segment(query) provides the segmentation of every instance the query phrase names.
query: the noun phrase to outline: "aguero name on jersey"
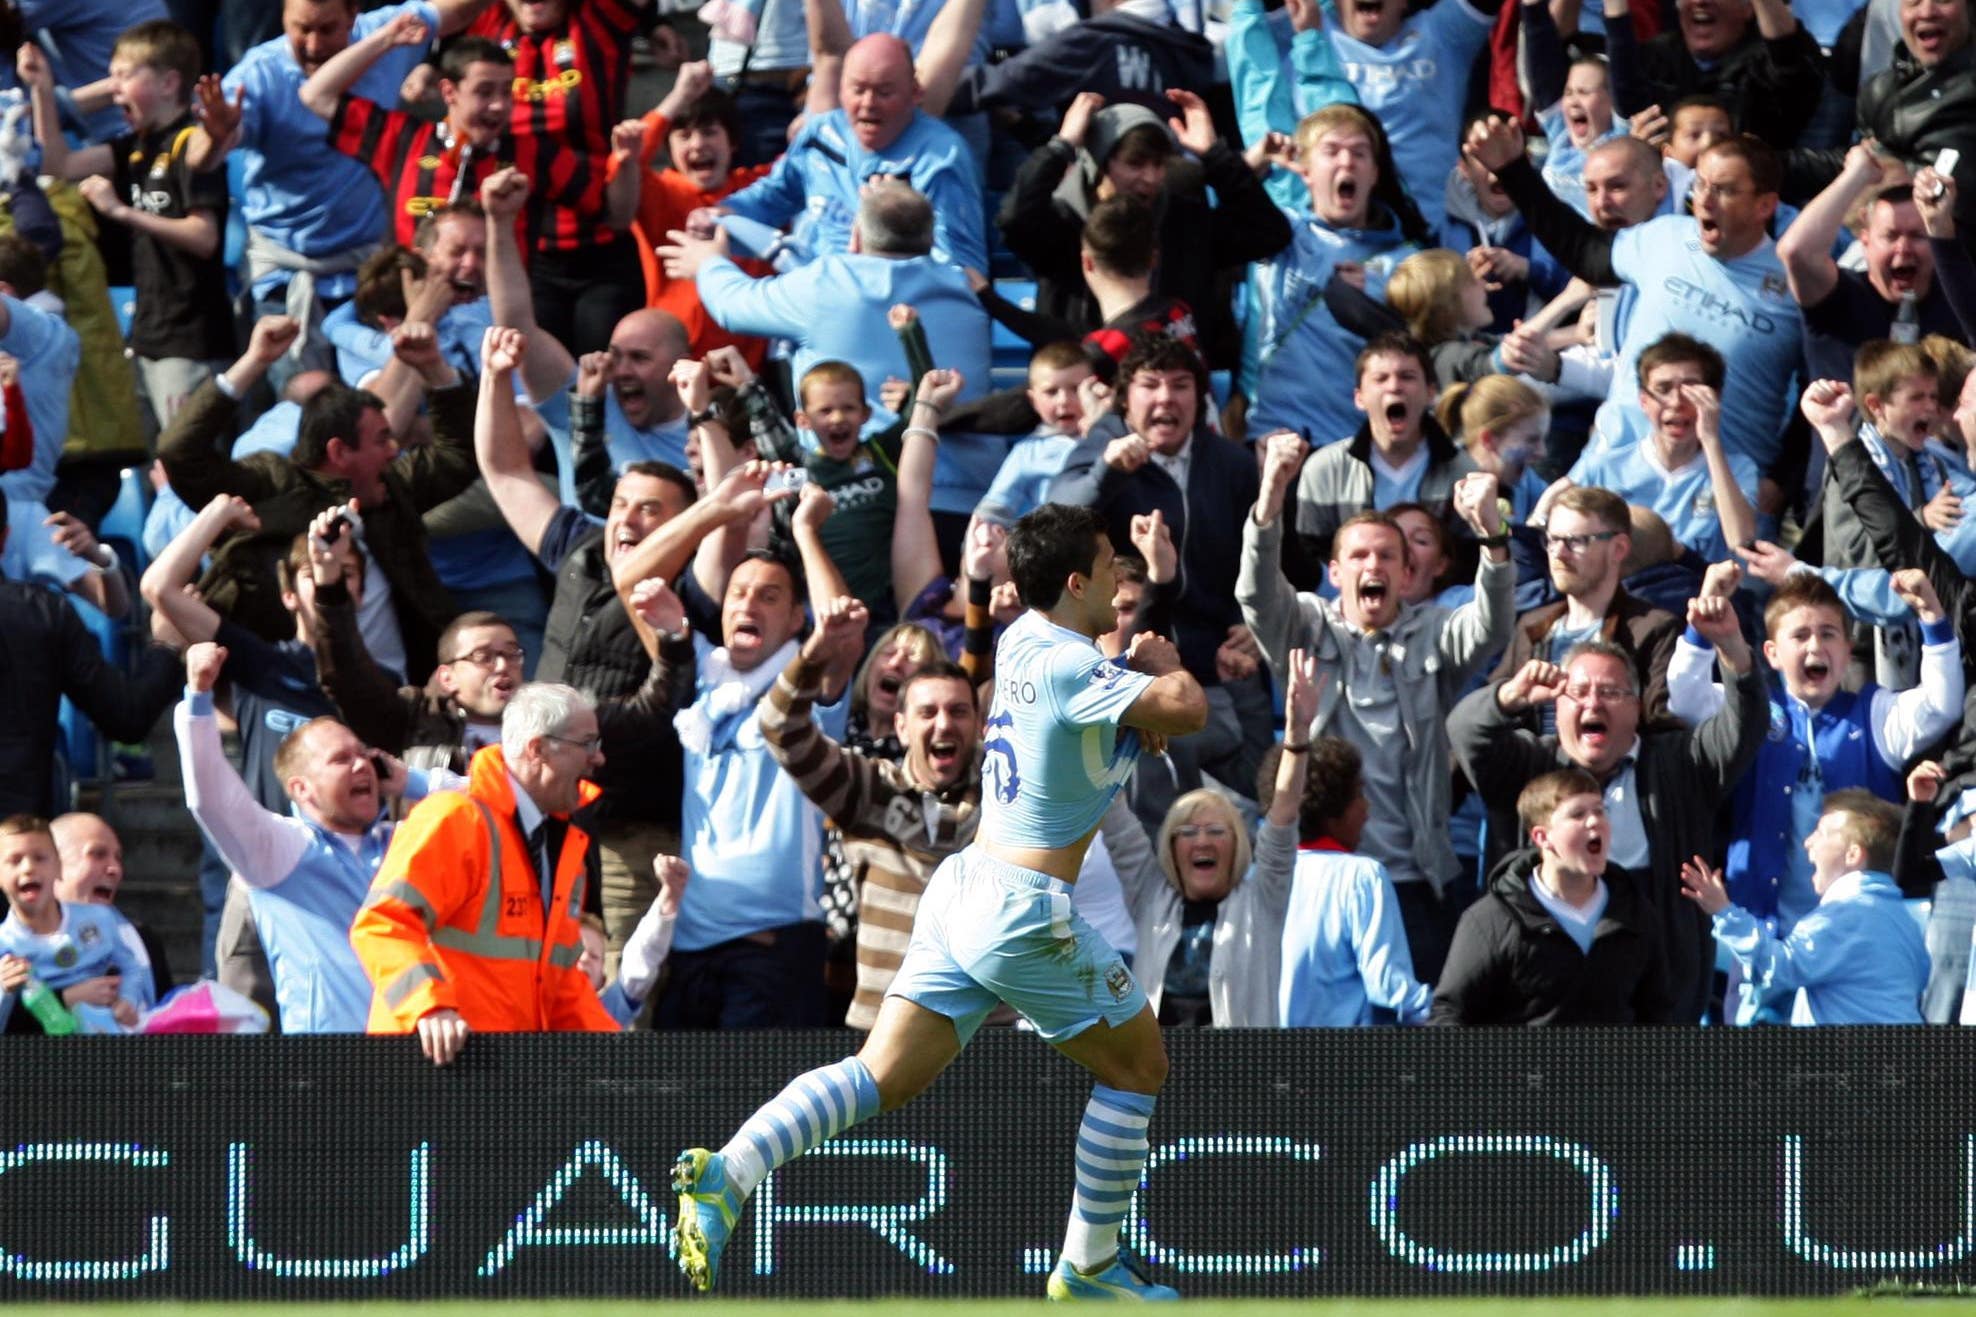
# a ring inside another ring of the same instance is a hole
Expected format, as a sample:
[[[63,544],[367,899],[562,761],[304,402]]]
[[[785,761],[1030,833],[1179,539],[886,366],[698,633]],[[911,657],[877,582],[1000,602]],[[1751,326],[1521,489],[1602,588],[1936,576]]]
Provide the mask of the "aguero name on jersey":
[[[1032,609],[1006,630],[996,650],[996,688],[985,732],[981,836],[1004,845],[1055,848],[1072,844],[1095,829],[1113,796],[1129,777],[1142,749],[1139,734],[1118,722],[1155,678],[1128,668],[1121,660],[1105,658],[1089,638],[1058,625]]]

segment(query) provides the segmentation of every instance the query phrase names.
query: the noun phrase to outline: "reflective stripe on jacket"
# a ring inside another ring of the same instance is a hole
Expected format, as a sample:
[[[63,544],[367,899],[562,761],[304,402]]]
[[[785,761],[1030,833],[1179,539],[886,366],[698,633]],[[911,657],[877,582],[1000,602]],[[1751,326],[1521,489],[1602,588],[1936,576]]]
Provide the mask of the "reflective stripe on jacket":
[[[535,871],[516,817],[515,797],[499,745],[479,750],[471,762],[468,791],[435,793],[419,803],[401,824],[351,930],[351,942],[374,988],[368,1026],[370,1033],[411,1033],[419,1019],[435,1010],[454,1009],[478,1032],[614,1031],[618,1028],[578,966],[587,834],[571,826],[557,860],[550,910],[545,911]],[[595,798],[597,788],[583,784],[583,804]]]

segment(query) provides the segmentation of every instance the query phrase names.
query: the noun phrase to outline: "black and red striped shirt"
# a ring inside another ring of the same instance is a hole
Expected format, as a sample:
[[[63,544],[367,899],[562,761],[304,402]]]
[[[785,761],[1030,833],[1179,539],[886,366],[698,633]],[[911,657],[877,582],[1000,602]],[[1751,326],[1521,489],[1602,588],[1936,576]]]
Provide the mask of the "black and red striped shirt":
[[[572,0],[572,9],[562,27],[548,34],[524,34],[504,3],[491,4],[475,18],[468,32],[498,41],[515,59],[514,108],[510,134],[517,164],[529,177],[536,192],[559,202],[531,225],[531,243],[538,250],[568,250],[610,240],[604,201],[612,129],[623,112],[629,76],[630,48],[641,6],[631,0]]]
[[[455,140],[445,121],[430,122],[345,93],[330,123],[330,143],[335,149],[362,162],[378,177],[387,194],[393,239],[410,246],[420,218],[452,201],[477,199],[484,179],[503,168],[521,164],[513,137],[504,137],[491,150],[473,151]],[[585,228],[576,216],[603,213],[605,177],[599,170],[583,194],[558,193],[531,174],[532,189],[517,233],[524,251],[570,249],[584,244]],[[548,241],[545,235],[565,231],[573,236],[566,242]]]

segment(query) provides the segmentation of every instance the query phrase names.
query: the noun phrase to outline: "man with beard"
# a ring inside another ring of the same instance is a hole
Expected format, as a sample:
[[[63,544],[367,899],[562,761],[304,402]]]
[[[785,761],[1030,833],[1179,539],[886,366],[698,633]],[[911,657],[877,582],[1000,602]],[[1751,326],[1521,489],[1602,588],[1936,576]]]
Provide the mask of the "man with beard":
[[[858,874],[857,989],[844,1023],[868,1031],[902,958],[922,894],[937,865],[972,841],[979,803],[978,714],[973,684],[958,665],[941,660],[906,677],[891,728],[906,750],[902,763],[846,748],[819,730],[812,709],[820,694],[824,665],[833,637],[819,627],[771,687],[759,722],[770,752],[813,803],[840,827],[846,862]],[[845,614],[832,618],[839,628],[852,625]]]
[[[1359,353],[1352,372],[1356,383],[1351,405],[1367,417],[1350,441],[1325,444],[1302,468],[1296,487],[1295,539],[1285,566],[1299,589],[1315,588],[1320,565],[1333,557],[1332,535],[1350,517],[1405,502],[1418,503],[1446,523],[1450,519],[1452,494],[1463,477],[1479,470],[1474,460],[1445,433],[1431,413],[1435,392],[1434,368],[1425,347],[1404,334],[1383,334],[1370,341]]]
[[[253,915],[273,973],[283,1033],[364,1032],[372,991],[350,942],[350,930],[395,829],[385,805],[387,796],[421,797],[430,789],[449,789],[463,784],[450,773],[424,774],[374,752],[343,724],[329,718],[315,718],[289,734],[276,754],[275,766],[295,810],[280,815],[257,804],[224,754],[211,695],[227,651],[204,641],[187,651],[187,694],[174,715],[189,811],[224,860],[252,890]]]
[[[1580,644],[1561,665],[1534,658],[1508,680],[1475,691],[1457,705],[1446,723],[1455,758],[1489,809],[1489,837],[1498,858],[1521,833],[1516,802],[1526,783],[1557,768],[1576,767],[1590,773],[1602,792],[1609,826],[1606,850],[1610,865],[1627,870],[1661,921],[1675,1021],[1698,1022],[1711,996],[1714,954],[1708,920],[1682,898],[1681,865],[1690,857],[1717,853],[1715,814],[1757,755],[1769,726],[1762,673],[1736,627],[1727,625],[1712,638],[1725,680],[1720,710],[1694,728],[1642,729],[1639,686],[1630,654],[1599,641]],[[1530,708],[1556,703],[1556,735],[1542,736],[1519,725]]]
[[[1777,243],[1777,256],[1783,261],[1793,294],[1805,313],[1805,359],[1812,379],[1843,379],[1850,373],[1855,352],[1866,342],[1894,337],[1897,319],[1913,341],[1928,333],[1962,338],[1961,328],[1936,279],[1933,249],[1909,185],[1883,186],[1882,160],[1868,144],[1858,144],[1847,151],[1845,169],[1796,218]],[[1865,270],[1841,269],[1833,257],[1834,243],[1859,197],[1872,192],[1861,237],[1866,263]]]
[[[1329,575],[1339,594],[1333,602],[1295,591],[1278,566],[1284,502],[1305,452],[1297,435],[1270,436],[1260,494],[1245,524],[1237,600],[1272,672],[1281,682],[1291,650],[1306,649],[1328,675],[1309,734],[1339,736],[1360,751],[1369,815],[1358,848],[1384,865],[1395,884],[1416,970],[1424,983],[1437,977],[1458,912],[1439,895],[1460,870],[1448,829],[1451,777],[1441,721],[1456,695],[1511,635],[1515,578],[1494,475],[1471,472],[1451,491],[1455,510],[1484,544],[1474,599],[1457,609],[1403,603],[1403,589],[1413,564],[1404,530],[1383,512],[1361,512],[1344,522],[1333,540]]]
[[[1643,695],[1643,711],[1650,721],[1667,711],[1666,671],[1682,629],[1679,618],[1627,593],[1620,580],[1632,547],[1631,518],[1626,501],[1608,489],[1575,485],[1554,500],[1543,533],[1551,581],[1563,599],[1520,615],[1509,647],[1491,677],[1504,681],[1537,656],[1556,664],[1578,643],[1596,638],[1613,644],[1631,654]]]

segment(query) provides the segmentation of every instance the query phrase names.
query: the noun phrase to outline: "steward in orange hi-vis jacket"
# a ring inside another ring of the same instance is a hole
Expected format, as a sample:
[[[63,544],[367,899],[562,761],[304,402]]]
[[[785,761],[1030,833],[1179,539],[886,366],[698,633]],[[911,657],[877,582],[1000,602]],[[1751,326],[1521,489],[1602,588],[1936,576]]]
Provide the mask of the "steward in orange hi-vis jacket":
[[[556,864],[548,908],[518,820],[516,789],[498,744],[477,751],[471,762],[467,792],[438,792],[422,800],[401,823],[351,930],[351,943],[375,989],[367,1028],[371,1034],[416,1032],[420,1018],[438,1010],[455,1009],[473,1032],[618,1031],[578,964],[587,834],[569,825]],[[586,805],[601,792],[587,780],[579,785],[579,800]]]

